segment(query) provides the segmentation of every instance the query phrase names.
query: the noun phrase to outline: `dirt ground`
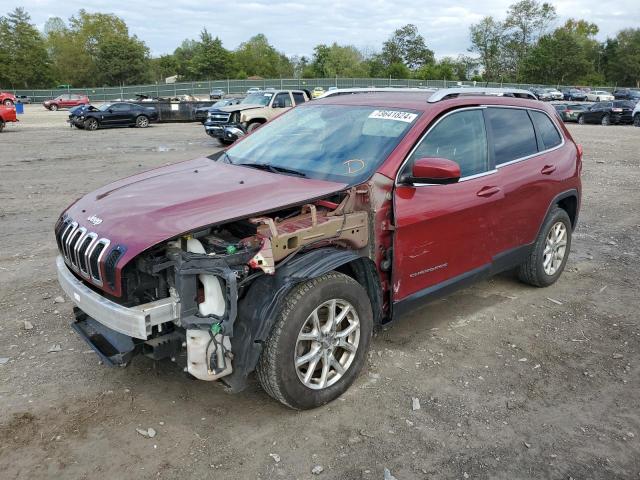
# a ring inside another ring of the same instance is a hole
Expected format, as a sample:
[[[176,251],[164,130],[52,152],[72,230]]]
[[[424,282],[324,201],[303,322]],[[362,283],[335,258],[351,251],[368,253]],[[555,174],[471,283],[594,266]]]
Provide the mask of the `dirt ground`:
[[[163,124],[144,130],[126,128],[85,133],[65,126],[66,112],[51,112],[29,105],[21,123],[0,133],[0,475],[1,479],[188,478],[241,479],[382,479],[385,467],[398,479],[625,479],[640,478],[640,299],[638,293],[640,210],[640,129],[631,127],[570,126],[571,132],[584,147],[584,201],[567,269],[557,284],[547,289],[530,288],[505,274],[425,307],[376,335],[365,371],[343,398],[315,411],[293,412],[263,394],[255,379],[245,392],[231,396],[216,384],[189,380],[172,365],[139,357],[126,369],[108,369],[70,328],[72,304],[54,302],[62,292],[55,279],[53,225],[61,210],[80,195],[108,182],[149,168],[212,153],[218,146],[197,124]],[[156,430],[155,438],[144,438],[135,428]],[[420,409],[412,410],[412,397],[419,399]],[[318,464],[324,471],[311,473]]]

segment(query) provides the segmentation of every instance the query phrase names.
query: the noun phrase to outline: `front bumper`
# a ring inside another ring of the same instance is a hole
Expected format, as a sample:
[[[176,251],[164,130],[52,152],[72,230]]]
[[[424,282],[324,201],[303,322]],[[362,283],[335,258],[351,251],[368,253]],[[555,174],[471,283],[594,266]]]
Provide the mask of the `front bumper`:
[[[125,335],[146,341],[151,334],[153,326],[178,320],[180,316],[179,304],[172,298],[163,299],[133,307],[125,307],[107,299],[94,291],[79,280],[75,276],[67,267],[62,257],[58,256],[56,260],[57,273],[59,282],[64,291],[81,310],[101,324],[110,329]]]
[[[216,138],[230,141],[234,141],[246,135],[244,129],[237,125],[233,124],[222,124],[210,122],[205,122],[205,129],[206,133],[212,137]]]

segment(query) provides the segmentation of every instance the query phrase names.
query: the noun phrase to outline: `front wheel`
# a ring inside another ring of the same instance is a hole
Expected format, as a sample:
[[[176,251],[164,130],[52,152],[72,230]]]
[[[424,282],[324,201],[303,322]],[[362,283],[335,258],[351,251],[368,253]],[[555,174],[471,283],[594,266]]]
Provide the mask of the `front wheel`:
[[[250,123],[247,127],[247,133],[251,133],[262,125],[262,123],[258,121]]]
[[[610,124],[610,119],[609,115],[606,115],[602,117],[601,121],[601,125],[605,126],[609,126]]]
[[[566,211],[555,205],[544,222],[527,260],[519,267],[519,279],[525,283],[539,287],[546,287],[556,282],[565,267],[571,244],[572,227],[570,219]]]
[[[55,104],[53,104],[49,106],[50,111],[56,111],[58,110],[58,106]]]
[[[84,129],[86,130],[93,131],[97,130],[99,126],[98,121],[94,118],[90,118],[84,121]]]
[[[14,105],[13,101],[9,99],[6,99],[3,103],[5,107],[13,107]]]
[[[145,128],[149,126],[149,118],[143,115],[141,115],[136,118],[136,127],[141,128]]]
[[[2,132],[5,126],[5,122],[1,119],[0,120],[0,133]]]
[[[352,278],[337,272],[330,272],[317,278],[309,280],[294,288],[288,296],[264,346],[257,370],[257,377],[264,390],[273,398],[294,409],[311,409],[325,404],[337,398],[348,389],[360,372],[364,364],[373,329],[373,317],[371,304],[365,289]]]
[[[585,124],[584,116],[580,115],[577,120],[578,124],[583,125]]]
[[[220,138],[218,139],[221,144],[227,146],[232,145],[234,142],[234,140],[231,140]]]
[[[596,102],[600,102],[600,97],[596,97]]]

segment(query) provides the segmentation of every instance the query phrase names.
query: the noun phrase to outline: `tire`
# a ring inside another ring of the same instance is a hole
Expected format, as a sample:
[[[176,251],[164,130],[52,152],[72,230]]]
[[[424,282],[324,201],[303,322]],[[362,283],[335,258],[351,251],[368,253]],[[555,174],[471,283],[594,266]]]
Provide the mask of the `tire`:
[[[57,111],[58,109],[58,105],[54,104],[51,104],[49,107],[50,111]]]
[[[546,287],[555,283],[560,276],[564,269],[570,252],[572,233],[571,221],[566,211],[555,205],[548,215],[540,231],[528,258],[519,268],[519,279],[526,284],[538,287]],[[564,230],[564,240],[554,241],[556,229]],[[564,241],[564,248],[561,259],[556,256],[562,247]],[[552,255],[549,263],[547,255]],[[547,253],[549,246],[553,251]],[[555,247],[548,244],[555,243]]]
[[[257,122],[252,122],[248,124],[247,129],[247,133],[251,133],[252,132],[261,126],[264,123],[259,122],[255,121]]]
[[[637,127],[640,127],[640,113],[639,113],[635,115],[633,119],[633,125]]]
[[[334,271],[307,281],[294,288],[287,297],[265,344],[256,370],[258,379],[264,390],[273,398],[291,408],[301,410],[315,408],[334,400],[347,390],[359,374],[364,364],[373,329],[373,316],[370,300],[364,288],[352,278],[340,273]],[[337,325],[337,332],[347,332],[352,329],[342,340],[334,336],[336,332],[319,333],[317,326],[310,330],[313,320],[312,314],[317,311],[320,329],[325,326],[325,314],[332,309],[339,314],[346,310],[347,318]],[[296,367],[295,361],[311,354],[314,349],[318,354]],[[344,372],[340,372],[334,366],[336,352]],[[350,345],[348,350],[335,343],[340,342]],[[304,335],[321,340],[300,339]],[[357,322],[360,330],[352,330]],[[311,364],[314,368],[309,375]]]
[[[600,102],[600,97],[596,97],[596,102]]]
[[[581,125],[584,125],[585,123],[584,117],[581,114],[577,119],[577,123]]]
[[[9,99],[5,99],[3,103],[4,106],[10,108],[8,107],[13,107],[14,105],[13,101]]]
[[[136,118],[136,127],[141,128],[146,128],[150,125],[149,119],[146,115],[141,115]]]
[[[96,118],[90,118],[84,121],[84,129],[90,131],[94,131],[98,129],[99,128],[99,124]]]
[[[601,120],[601,125],[603,126],[607,126],[611,125],[610,119],[609,115],[604,115]]]
[[[2,132],[5,126],[5,122],[1,119],[0,120],[0,133]]]
[[[223,145],[228,146],[233,144],[235,142],[232,140],[225,139],[219,138],[218,137],[219,142]]]

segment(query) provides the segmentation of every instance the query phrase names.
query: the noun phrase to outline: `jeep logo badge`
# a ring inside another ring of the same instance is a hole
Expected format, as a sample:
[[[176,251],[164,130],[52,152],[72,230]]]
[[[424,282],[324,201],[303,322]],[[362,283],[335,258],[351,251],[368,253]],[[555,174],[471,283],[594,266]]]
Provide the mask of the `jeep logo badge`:
[[[86,219],[90,222],[90,223],[94,225],[98,225],[102,223],[103,220],[100,218],[94,215],[91,216]]]

